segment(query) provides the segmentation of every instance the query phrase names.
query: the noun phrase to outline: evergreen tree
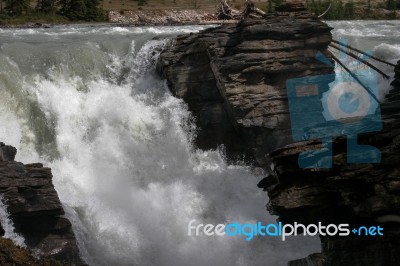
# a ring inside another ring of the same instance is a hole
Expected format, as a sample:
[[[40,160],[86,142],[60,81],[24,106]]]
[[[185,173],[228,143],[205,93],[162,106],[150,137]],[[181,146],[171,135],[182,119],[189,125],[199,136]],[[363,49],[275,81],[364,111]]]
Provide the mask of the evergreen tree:
[[[36,10],[42,13],[55,13],[57,9],[57,4],[56,0],[38,0],[36,8]]]
[[[99,8],[100,2],[99,0],[85,0],[86,9],[85,20],[92,21],[97,21],[102,19],[103,17],[103,10],[102,10]]]
[[[61,13],[67,17],[72,20],[83,20],[85,19],[85,15],[87,11],[86,6],[84,0],[65,0],[64,2],[63,0],[63,5],[61,11]]]
[[[60,13],[65,16],[72,20],[100,21],[104,19],[104,11],[99,7],[100,3],[100,0],[62,0],[61,5],[62,5]]]
[[[7,0],[7,7],[5,8],[7,11],[8,15],[12,15],[12,16],[16,15],[20,15],[27,12],[29,8],[29,0]]]
[[[386,4],[387,8],[387,9],[392,10],[396,10],[398,8],[397,1],[395,0],[387,0]]]
[[[354,15],[355,11],[354,2],[351,1],[345,4],[345,10],[344,19],[354,19]]]

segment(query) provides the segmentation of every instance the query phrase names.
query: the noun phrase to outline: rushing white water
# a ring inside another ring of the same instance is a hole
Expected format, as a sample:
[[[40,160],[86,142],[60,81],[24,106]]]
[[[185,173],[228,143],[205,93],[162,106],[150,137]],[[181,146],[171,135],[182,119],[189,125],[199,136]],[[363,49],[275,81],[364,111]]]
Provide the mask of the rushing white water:
[[[53,169],[55,187],[73,225],[84,259],[92,265],[285,265],[287,260],[302,257],[318,249],[318,238],[286,241],[272,238],[259,238],[247,243],[244,238],[188,236],[187,228],[189,220],[196,219],[199,223],[256,222],[274,222],[275,218],[268,215],[265,209],[266,195],[255,186],[262,176],[247,167],[239,165],[228,165],[220,151],[200,151],[191,146],[195,131],[190,114],[182,101],[171,96],[162,80],[156,76],[154,66],[159,50],[165,43],[165,37],[201,29],[201,27],[126,28],[95,28],[74,27],[64,29],[3,31],[0,36],[3,41],[0,57],[2,62],[0,123],[2,140],[17,147],[19,151],[17,159],[25,162],[44,161]],[[304,240],[306,244],[296,245]]]
[[[25,243],[25,239],[22,236],[15,232],[13,223],[9,216],[5,202],[3,196],[0,196],[0,219],[1,227],[3,228],[4,232],[4,237],[10,239],[17,245],[21,247],[26,247]]]
[[[202,27],[154,27],[132,28],[106,27],[95,28],[75,26],[66,28],[15,30],[0,30],[0,140],[18,148],[17,160],[25,162],[42,161],[53,169],[55,187],[71,221],[84,258],[91,265],[284,265],[289,261],[319,251],[319,238],[292,238],[284,242],[277,238],[258,238],[246,242],[243,237],[224,237],[188,236],[187,227],[189,221],[195,219],[200,223],[254,222],[259,221],[266,223],[276,221],[265,211],[266,195],[255,186],[262,176],[258,170],[240,165],[228,165],[220,151],[203,151],[194,149],[192,142],[196,129],[185,104],[171,95],[162,80],[155,75],[154,63],[167,37],[202,29]]]
[[[400,21],[396,20],[392,20],[388,21],[332,21],[327,23],[334,28],[333,33],[333,39],[340,40],[346,42],[351,46],[367,52],[379,58],[391,63],[396,64],[399,59],[400,61]],[[388,92],[391,87],[390,83],[393,79],[394,74],[393,67],[373,60],[368,60],[391,77],[387,80],[377,73],[379,96],[380,100],[384,102],[384,97]],[[345,64],[348,65],[355,60],[350,57],[346,57]],[[338,71],[345,71],[340,68]]]

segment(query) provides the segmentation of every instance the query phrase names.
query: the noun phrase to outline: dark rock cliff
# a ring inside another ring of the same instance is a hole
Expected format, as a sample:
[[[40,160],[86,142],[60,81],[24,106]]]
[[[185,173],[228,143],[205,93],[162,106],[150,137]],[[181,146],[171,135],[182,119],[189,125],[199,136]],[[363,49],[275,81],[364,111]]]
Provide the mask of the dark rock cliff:
[[[372,145],[381,150],[382,160],[381,164],[346,164],[346,138],[340,137],[333,140],[333,167],[329,169],[299,169],[298,159],[300,152],[322,148],[319,140],[294,142],[291,134],[286,81],[291,78],[332,73],[327,46],[331,41],[330,28],[322,22],[304,13],[289,12],[279,13],[270,15],[264,20],[245,20],[236,25],[225,25],[190,35],[180,36],[174,45],[168,48],[161,54],[158,66],[159,73],[165,77],[173,94],[185,100],[197,120],[199,131],[196,143],[200,148],[214,148],[221,144],[225,144],[228,155],[245,154],[270,173],[258,185],[268,192],[270,200],[267,206],[269,212],[279,216],[279,220],[285,223],[297,222],[306,224],[315,223],[331,224],[348,223],[351,227],[375,225],[379,224],[385,228],[384,237],[326,237],[321,236],[322,252],[300,260],[289,262],[291,266],[302,265],[399,265],[400,261],[400,215],[400,118],[399,114],[400,88],[400,61],[396,71],[396,79],[393,83],[394,88],[387,97],[387,102],[381,106],[383,131],[361,134],[358,143]],[[329,58],[324,64],[315,57],[319,50]],[[324,80],[325,84],[318,84],[320,89],[319,96],[328,89],[327,85],[331,80]],[[313,113],[321,113],[322,105],[314,104]]]
[[[352,227],[381,225],[384,229],[384,236],[374,237],[360,237],[353,234],[348,237],[321,237],[322,247],[322,253],[313,255],[305,259],[291,262],[290,265],[347,265],[351,266],[380,265],[399,265],[400,261],[400,115],[400,60],[396,68],[396,77],[392,84],[394,87],[386,97],[386,102],[381,105],[383,130],[379,132],[364,134],[359,137],[359,143],[376,146],[381,151],[382,161],[378,164],[347,164],[346,157],[346,143],[344,138],[338,138],[334,140],[333,145],[336,149],[334,156],[334,167],[328,170],[318,169],[299,169],[297,159],[301,152],[321,144],[317,141],[307,141],[295,143],[276,150],[268,154],[268,162],[273,166],[270,170],[270,174],[258,184],[267,191],[270,198],[268,209],[272,214],[277,214],[282,222],[291,223],[295,221],[306,224],[322,222],[323,224],[336,223],[347,223]]]
[[[319,61],[315,58],[318,51],[328,54],[327,46],[331,41],[330,27],[318,20],[304,16],[303,12],[300,17],[271,16],[264,20],[245,20],[236,25],[224,25],[220,27],[206,30],[198,34],[179,37],[174,45],[162,53],[158,65],[158,69],[162,76],[166,78],[170,88],[174,95],[183,99],[188,103],[200,129],[196,142],[199,147],[205,149],[214,148],[223,143],[229,155],[245,154],[256,159],[262,165],[267,152],[292,142],[290,131],[290,124],[285,83],[287,79],[309,75],[318,75],[332,73],[332,67]],[[321,93],[329,88],[321,86]]]
[[[55,189],[52,183],[52,174],[50,168],[46,168],[41,164],[24,164],[14,161],[17,150],[13,147],[0,143],[0,193],[3,198],[11,219],[14,223],[15,231],[20,234],[25,238],[25,245],[35,253],[44,258],[49,258],[64,262],[68,265],[82,265],[76,240],[70,223],[68,219],[64,217],[64,211]]]

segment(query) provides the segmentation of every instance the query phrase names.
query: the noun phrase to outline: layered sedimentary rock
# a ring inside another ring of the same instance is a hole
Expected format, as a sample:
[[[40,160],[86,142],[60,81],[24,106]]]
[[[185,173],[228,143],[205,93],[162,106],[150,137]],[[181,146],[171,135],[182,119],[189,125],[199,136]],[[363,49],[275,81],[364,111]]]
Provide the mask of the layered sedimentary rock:
[[[196,142],[200,148],[214,148],[223,143],[229,155],[240,154],[251,154],[262,166],[265,153],[292,142],[285,80],[292,78],[332,73],[332,66],[319,61],[315,57],[319,51],[328,55],[327,46],[331,41],[330,27],[318,20],[304,14],[304,10],[291,16],[272,15],[262,20],[246,20],[234,25],[225,25],[203,31],[198,34],[179,37],[174,45],[161,54],[158,66],[159,72],[166,78],[173,95],[185,99],[196,119],[197,124],[200,129]],[[321,94],[327,87],[321,86]]]
[[[306,259],[291,262],[290,265],[350,265],[354,266],[369,265],[398,265],[400,260],[400,196],[400,88],[399,62],[396,71],[396,80],[392,83],[395,87],[386,97],[386,102],[381,105],[383,131],[359,135],[359,144],[371,145],[379,149],[382,157],[380,164],[348,164],[346,140],[342,137],[333,140],[334,154],[334,163],[332,169],[300,169],[298,165],[298,157],[301,152],[320,146],[321,142],[317,141],[307,141],[295,143],[276,150],[269,154],[270,175],[263,179],[258,185],[267,191],[270,198],[268,209],[271,213],[279,215],[279,219],[285,223],[291,223],[295,221],[307,224],[322,222],[323,224],[340,223],[350,224],[350,229],[357,228],[361,226],[381,226],[384,231],[384,236],[367,236],[361,237],[352,232],[349,237],[327,237],[321,236],[322,246],[322,253],[311,256]]]
[[[6,206],[14,225],[16,232],[22,235],[28,248],[41,257],[54,259],[72,265],[81,265],[82,263],[74,234],[72,230],[71,224],[68,219],[64,217],[64,210],[52,183],[52,175],[51,170],[38,163],[25,165],[14,160],[17,150],[13,147],[0,143],[0,193]]]

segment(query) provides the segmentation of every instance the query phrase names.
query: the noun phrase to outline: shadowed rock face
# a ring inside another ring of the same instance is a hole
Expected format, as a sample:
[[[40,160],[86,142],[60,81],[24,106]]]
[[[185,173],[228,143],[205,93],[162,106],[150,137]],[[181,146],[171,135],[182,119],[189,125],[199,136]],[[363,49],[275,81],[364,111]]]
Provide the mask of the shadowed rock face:
[[[291,262],[291,266],[304,265],[350,265],[354,266],[369,265],[399,265],[400,261],[400,117],[400,61],[396,69],[396,80],[391,84],[395,87],[386,97],[386,102],[381,105],[383,125],[383,130],[379,132],[364,134],[359,137],[359,144],[371,145],[380,149],[382,157],[382,162],[378,164],[359,164],[351,165],[347,164],[346,143],[345,138],[338,138],[333,141],[334,153],[334,165],[332,169],[325,170],[319,169],[299,169],[297,162],[300,152],[311,149],[316,149],[321,143],[317,141],[308,141],[295,143],[273,151],[268,156],[269,165],[273,165],[268,176],[259,183],[259,187],[267,191],[270,198],[268,209],[271,213],[279,215],[279,219],[285,223],[300,222],[306,224],[322,222],[324,224],[336,223],[347,223],[352,228],[381,225],[384,229],[384,236],[372,237],[359,237],[352,234],[345,238],[320,236],[322,243],[322,253],[313,255],[305,259]]]
[[[52,183],[52,174],[50,168],[46,168],[41,164],[24,164],[14,161],[17,150],[13,147],[7,146],[3,143],[0,143],[0,193],[3,197],[16,231],[24,237],[27,246],[32,250],[39,253],[40,257],[50,258],[65,262],[69,265],[81,265],[82,263],[74,234],[69,220],[64,217],[64,211],[60,201]]]
[[[224,25],[220,27],[203,31],[199,34],[182,36],[177,39],[176,43],[161,54],[157,69],[167,80],[170,88],[174,95],[185,100],[195,117],[200,130],[196,141],[198,146],[205,149],[215,148],[224,143],[229,157],[239,154],[255,158],[258,164],[263,165],[265,153],[292,142],[285,81],[291,78],[332,73],[333,68],[315,59],[318,50],[329,55],[326,49],[331,40],[330,27],[318,20],[306,17],[301,12],[302,17],[288,17],[272,16],[264,20],[247,20],[235,25]],[[321,86],[321,92],[329,88]]]

